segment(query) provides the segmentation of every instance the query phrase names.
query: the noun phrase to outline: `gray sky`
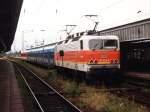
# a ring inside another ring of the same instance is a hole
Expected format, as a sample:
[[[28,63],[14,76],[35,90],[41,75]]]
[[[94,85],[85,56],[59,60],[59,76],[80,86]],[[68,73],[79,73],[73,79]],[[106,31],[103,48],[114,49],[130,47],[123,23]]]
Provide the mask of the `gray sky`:
[[[83,15],[91,14],[95,14],[99,16],[98,21],[99,19],[99,25],[97,30],[105,29],[111,27],[120,25],[150,17],[150,0],[24,0],[23,6],[21,12],[17,30],[16,32],[15,39],[14,43],[12,47],[12,50],[21,50],[22,46],[22,37],[24,37],[24,48],[27,48],[31,46],[31,45],[35,46],[35,43],[42,43],[43,39],[45,44],[51,43],[60,40],[60,34],[62,39],[66,37],[65,33],[60,31],[65,29],[64,25],[69,24],[76,24],[77,26],[73,31],[73,32],[84,31],[88,29],[92,29],[94,25],[92,21],[84,17]],[[140,14],[136,12],[141,11]]]

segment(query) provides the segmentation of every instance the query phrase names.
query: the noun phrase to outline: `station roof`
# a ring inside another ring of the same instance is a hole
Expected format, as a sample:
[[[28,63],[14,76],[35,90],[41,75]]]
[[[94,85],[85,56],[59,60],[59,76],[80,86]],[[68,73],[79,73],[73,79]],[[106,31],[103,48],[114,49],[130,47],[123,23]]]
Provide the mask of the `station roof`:
[[[116,30],[120,28],[128,27],[133,25],[134,26],[142,23],[149,22],[150,20],[150,18],[148,18],[141,20],[132,22],[130,23],[125,24],[113,27],[106,29],[98,31],[99,32],[103,32],[112,30]]]
[[[10,50],[11,48],[12,43],[14,39],[14,37],[16,30],[19,17],[23,1],[24,0],[1,0],[0,3],[0,52],[5,52]]]

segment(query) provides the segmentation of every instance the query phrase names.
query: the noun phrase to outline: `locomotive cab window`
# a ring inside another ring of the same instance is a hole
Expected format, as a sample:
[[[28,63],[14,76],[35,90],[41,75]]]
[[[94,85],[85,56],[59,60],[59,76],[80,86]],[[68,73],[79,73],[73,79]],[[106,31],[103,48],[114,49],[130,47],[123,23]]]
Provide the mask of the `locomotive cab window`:
[[[95,39],[91,39],[93,40],[89,40],[89,49],[94,50],[107,49],[114,49],[118,48],[118,41],[116,40],[111,39],[109,40]]]
[[[103,48],[103,40],[99,39],[93,39],[89,40],[89,49],[94,50],[98,50]]]
[[[113,48],[117,49],[115,48],[118,48],[118,45],[117,40],[104,40],[104,48],[108,49],[107,48],[109,49],[110,47],[112,49]]]

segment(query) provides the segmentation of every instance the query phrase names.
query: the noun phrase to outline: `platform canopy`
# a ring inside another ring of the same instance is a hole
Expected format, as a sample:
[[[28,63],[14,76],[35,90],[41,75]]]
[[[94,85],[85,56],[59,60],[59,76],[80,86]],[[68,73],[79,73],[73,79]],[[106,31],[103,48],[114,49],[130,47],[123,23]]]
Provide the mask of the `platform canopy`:
[[[24,0],[0,0],[0,52],[5,52],[10,50],[11,48],[12,42],[13,44],[14,37],[16,30],[19,17],[23,1]]]

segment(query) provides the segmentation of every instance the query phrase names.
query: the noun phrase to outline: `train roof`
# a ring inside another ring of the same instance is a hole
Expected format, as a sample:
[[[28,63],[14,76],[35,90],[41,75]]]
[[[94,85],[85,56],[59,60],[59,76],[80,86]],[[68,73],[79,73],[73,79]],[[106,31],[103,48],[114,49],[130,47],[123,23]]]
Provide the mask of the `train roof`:
[[[57,43],[52,43],[45,45],[32,48],[28,49],[27,49],[24,51],[22,52],[33,52],[40,51],[44,52],[51,51],[49,52],[53,51],[54,47],[56,44]]]
[[[56,45],[56,41],[55,43],[51,43],[46,45],[36,47],[28,49],[26,50],[31,50],[43,48],[52,47]]]
[[[60,45],[69,43],[74,41],[83,40],[88,39],[86,40],[91,39],[112,39],[119,40],[119,37],[114,35],[107,35],[103,36],[95,35],[84,35],[77,37],[68,39],[67,41],[67,39],[63,41],[58,42],[57,45]]]

